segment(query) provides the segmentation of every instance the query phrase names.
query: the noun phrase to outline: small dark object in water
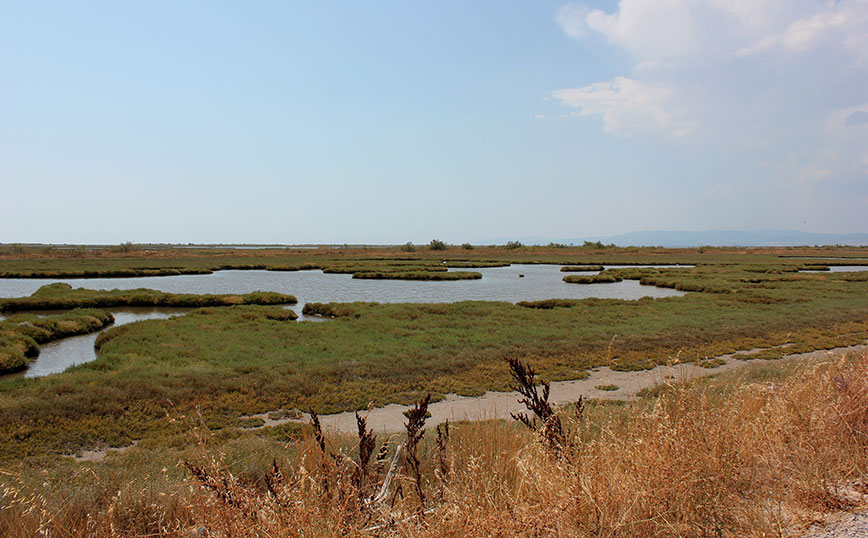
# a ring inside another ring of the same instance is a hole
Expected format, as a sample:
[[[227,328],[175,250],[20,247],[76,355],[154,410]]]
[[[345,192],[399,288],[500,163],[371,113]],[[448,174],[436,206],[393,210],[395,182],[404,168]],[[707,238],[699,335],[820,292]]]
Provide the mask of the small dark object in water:
[[[526,276],[523,274],[519,274],[520,279],[521,278],[523,278]]]

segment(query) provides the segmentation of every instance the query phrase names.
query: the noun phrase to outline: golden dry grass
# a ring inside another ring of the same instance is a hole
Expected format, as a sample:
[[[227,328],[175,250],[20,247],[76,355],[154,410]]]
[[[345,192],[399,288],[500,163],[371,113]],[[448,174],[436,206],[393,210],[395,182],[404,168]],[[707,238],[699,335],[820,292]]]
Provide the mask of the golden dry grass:
[[[412,473],[402,464],[382,503],[375,501],[399,438],[391,440],[389,453],[365,466],[362,480],[352,438],[327,438],[324,452],[314,437],[282,446],[259,439],[231,446],[206,443],[180,458],[188,464],[154,472],[141,459],[102,468],[84,466],[61,484],[46,478],[41,484],[12,471],[4,473],[0,535],[11,538],[27,536],[217,536],[230,537],[309,536],[560,536],[629,537],[780,536],[825,512],[848,508],[840,487],[868,475],[868,353],[817,365],[803,365],[781,380],[736,384],[731,380],[672,386],[656,397],[627,405],[590,405],[580,420],[569,410],[561,410],[569,441],[556,453],[515,423],[491,422],[457,425],[441,453],[430,430],[419,448],[425,504],[420,504]],[[239,469],[237,453],[243,453],[248,469]]]

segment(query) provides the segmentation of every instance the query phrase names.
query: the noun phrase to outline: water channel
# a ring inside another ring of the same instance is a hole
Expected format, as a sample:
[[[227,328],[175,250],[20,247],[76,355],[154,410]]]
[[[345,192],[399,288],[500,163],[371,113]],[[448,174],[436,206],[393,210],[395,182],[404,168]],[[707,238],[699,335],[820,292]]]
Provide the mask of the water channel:
[[[418,281],[353,279],[350,274],[327,274],[319,270],[288,272],[238,270],[220,271],[207,275],[188,275],[153,277],[86,279],[0,279],[0,297],[28,297],[42,286],[57,282],[65,282],[75,287],[101,290],[148,288],[173,293],[218,294],[240,294],[258,291],[271,291],[295,295],[300,302],[289,307],[298,313],[300,322],[315,321],[320,319],[301,316],[301,311],[305,302],[381,302],[446,303],[470,300],[515,302],[560,298],[570,299],[603,298],[634,300],[643,297],[668,297],[685,295],[682,291],[641,285],[636,281],[582,285],[564,283],[560,265],[516,264],[506,267],[474,269],[483,275],[483,279],[456,281]],[[62,371],[71,366],[95,360],[93,345],[98,333],[59,340],[42,346],[39,356],[24,373],[14,376],[37,377]],[[115,317],[115,326],[146,319],[162,319],[184,314],[187,310],[166,308],[128,309],[109,309]]]

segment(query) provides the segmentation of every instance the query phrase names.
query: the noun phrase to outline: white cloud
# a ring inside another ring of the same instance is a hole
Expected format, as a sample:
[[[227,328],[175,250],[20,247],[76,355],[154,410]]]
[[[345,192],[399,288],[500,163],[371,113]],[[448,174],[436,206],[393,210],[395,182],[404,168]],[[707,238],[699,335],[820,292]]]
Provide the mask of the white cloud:
[[[790,52],[802,52],[827,40],[834,40],[842,38],[841,43],[842,47],[856,53],[861,53],[857,46],[865,43],[864,38],[865,26],[868,21],[868,4],[861,2],[833,5],[823,10],[795,20],[782,32],[767,35],[749,46],[736,51],[738,55],[745,56],[775,49]]]
[[[772,162],[770,170],[779,170],[777,181],[790,181],[795,185],[827,186],[846,177],[851,189],[865,171],[868,142],[868,108],[865,104],[865,89],[868,85],[868,0],[620,0],[612,13],[572,3],[559,10],[555,20],[569,37],[579,41],[600,40],[627,56],[630,68],[612,80],[578,84],[576,88],[555,90],[552,95],[563,104],[577,110],[575,115],[601,118],[605,132],[624,136],[687,135],[708,147],[723,148],[735,159],[753,160],[756,171],[761,169],[760,159]],[[791,155],[799,155],[798,163],[781,166]]]
[[[679,136],[689,133],[693,127],[691,123],[677,117],[669,103],[673,92],[666,88],[643,83],[626,77],[617,77],[611,81],[594,83],[580,88],[553,91],[553,96],[566,105],[578,109],[577,115],[602,117],[605,132],[626,136],[630,136],[636,131],[647,131],[666,132]]]
[[[574,39],[579,39],[588,35],[589,30],[585,22],[585,17],[590,10],[584,6],[576,4],[567,4],[559,8],[556,17],[557,22],[565,33],[570,37]]]

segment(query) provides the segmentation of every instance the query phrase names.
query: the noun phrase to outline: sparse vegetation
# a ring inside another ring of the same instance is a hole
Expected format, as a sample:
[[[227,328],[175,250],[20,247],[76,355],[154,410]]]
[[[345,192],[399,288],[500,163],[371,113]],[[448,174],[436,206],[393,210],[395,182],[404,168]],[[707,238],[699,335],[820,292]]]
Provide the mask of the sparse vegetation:
[[[598,390],[605,391],[615,391],[619,390],[620,387],[618,385],[610,384],[605,384],[601,385],[596,385],[594,388]]]
[[[505,249],[510,250],[514,250],[523,247],[522,243],[518,241],[508,241],[504,246]]]

